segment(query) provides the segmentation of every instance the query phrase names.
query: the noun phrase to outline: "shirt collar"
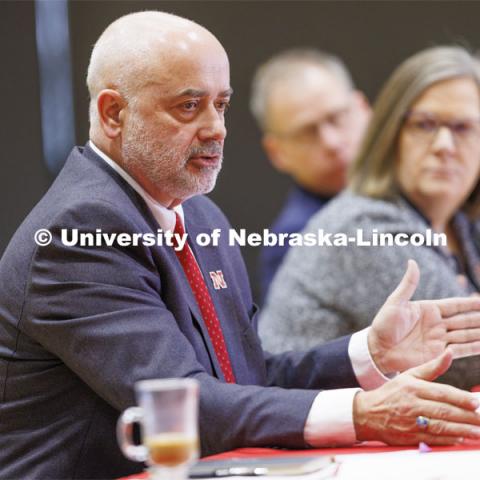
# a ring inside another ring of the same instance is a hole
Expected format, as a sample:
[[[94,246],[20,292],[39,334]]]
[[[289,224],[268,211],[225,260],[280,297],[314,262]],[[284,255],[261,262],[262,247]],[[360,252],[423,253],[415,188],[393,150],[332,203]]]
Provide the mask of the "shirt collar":
[[[311,199],[319,200],[325,203],[329,202],[335,195],[336,194],[330,194],[330,195],[319,193],[315,193],[298,184],[295,183],[293,189],[296,193],[301,195],[304,197],[313,198]]]
[[[124,179],[143,199],[149,208],[162,230],[167,231],[173,231],[175,226],[176,220],[175,213],[178,213],[184,226],[184,214],[182,204],[178,205],[172,209],[169,209],[157,201],[142,188],[137,181],[130,176],[124,169],[103,152],[90,140],[89,144],[93,151]]]

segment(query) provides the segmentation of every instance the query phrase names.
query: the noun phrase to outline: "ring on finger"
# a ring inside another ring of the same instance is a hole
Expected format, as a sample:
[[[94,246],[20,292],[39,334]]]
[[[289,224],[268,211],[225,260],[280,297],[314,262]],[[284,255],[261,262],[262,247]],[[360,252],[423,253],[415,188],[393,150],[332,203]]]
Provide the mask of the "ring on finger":
[[[430,423],[430,419],[424,416],[420,415],[416,417],[416,424],[419,430],[423,431],[427,431],[428,428]]]

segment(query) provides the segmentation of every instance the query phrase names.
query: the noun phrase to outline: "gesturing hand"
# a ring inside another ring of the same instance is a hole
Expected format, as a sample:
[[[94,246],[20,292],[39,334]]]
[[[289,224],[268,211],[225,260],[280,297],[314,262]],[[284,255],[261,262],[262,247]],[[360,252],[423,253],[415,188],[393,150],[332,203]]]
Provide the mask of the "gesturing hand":
[[[376,389],[368,392],[359,392],[354,398],[353,416],[357,440],[379,440],[394,445],[413,445],[422,441],[432,445],[445,445],[459,443],[465,438],[480,438],[480,415],[474,411],[480,404],[471,393],[450,386],[429,382],[449,369],[452,359],[452,352],[448,350],[439,357],[418,367],[411,369]],[[419,427],[416,422],[418,415],[427,418],[427,425]]]
[[[383,373],[400,372],[423,363],[441,355],[449,345],[454,358],[480,354],[480,297],[453,298],[440,300],[410,301],[419,281],[420,272],[415,261],[409,260],[407,270],[399,284],[379,311],[372,323],[368,339],[369,349],[373,359]]]

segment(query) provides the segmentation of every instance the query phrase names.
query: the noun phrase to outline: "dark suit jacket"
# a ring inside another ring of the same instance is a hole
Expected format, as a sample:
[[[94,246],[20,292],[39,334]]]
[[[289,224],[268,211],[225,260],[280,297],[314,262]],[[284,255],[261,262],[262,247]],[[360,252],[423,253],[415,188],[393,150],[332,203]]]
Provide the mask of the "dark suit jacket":
[[[269,229],[269,230],[277,235],[284,233],[299,233],[304,229],[310,218],[328,203],[331,197],[326,197],[314,194],[296,185],[291,190],[283,206],[281,211]],[[259,270],[262,301],[265,301],[271,283],[276,273],[289,249],[288,245],[263,246],[260,255]]]
[[[356,382],[347,353],[348,337],[305,353],[293,353],[276,356],[264,354],[256,333],[256,308],[252,301],[248,279],[239,249],[227,245],[228,222],[218,208],[206,197],[197,197],[184,203],[187,233],[192,237],[219,227],[223,233],[220,247],[201,247],[191,244],[205,279],[209,279],[208,271],[222,270],[228,288],[216,290],[207,282],[220,319],[238,384],[225,384],[204,324],[186,278],[173,250],[169,247],[65,247],[60,241],[61,228],[92,232],[99,228],[104,232],[156,232],[159,227],[141,197],[115,172],[89,148],[75,148],[61,172],[47,193],[25,220],[12,239],[0,263],[0,478],[44,479],[51,478],[109,478],[138,472],[143,466],[124,459],[115,440],[115,425],[120,412],[135,403],[132,385],[141,378],[194,377],[200,381],[200,425],[202,454],[209,454],[242,446],[278,445],[288,447],[302,447],[304,424],[317,389],[350,386]],[[53,242],[47,247],[37,247],[33,240],[34,232],[47,227],[53,234]]]

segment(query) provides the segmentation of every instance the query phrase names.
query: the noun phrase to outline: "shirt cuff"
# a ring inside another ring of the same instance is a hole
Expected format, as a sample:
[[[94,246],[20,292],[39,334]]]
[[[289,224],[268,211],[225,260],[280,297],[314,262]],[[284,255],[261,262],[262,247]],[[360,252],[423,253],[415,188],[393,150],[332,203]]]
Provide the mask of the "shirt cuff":
[[[353,419],[353,402],[355,395],[362,389],[354,388],[321,391],[316,397],[308,415],[304,430],[304,438],[307,444],[313,447],[338,446],[353,445],[356,441],[356,437]]]
[[[368,333],[371,327],[369,327],[355,333],[351,337],[348,348],[348,352],[357,381],[364,390],[371,390],[379,387],[386,383],[394,374],[388,377],[379,370],[370,354],[368,347]]]

